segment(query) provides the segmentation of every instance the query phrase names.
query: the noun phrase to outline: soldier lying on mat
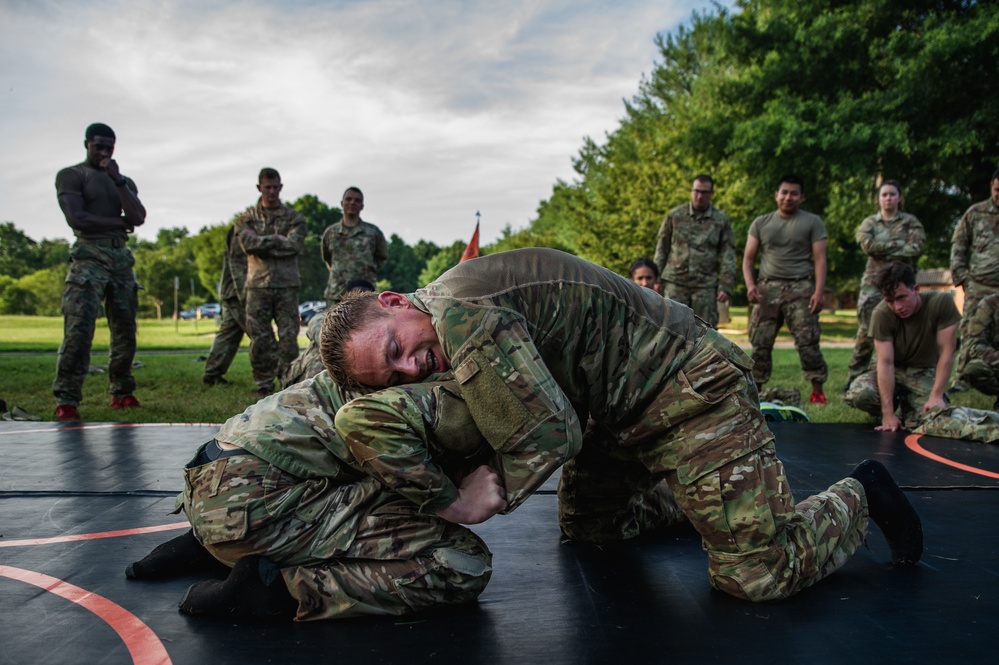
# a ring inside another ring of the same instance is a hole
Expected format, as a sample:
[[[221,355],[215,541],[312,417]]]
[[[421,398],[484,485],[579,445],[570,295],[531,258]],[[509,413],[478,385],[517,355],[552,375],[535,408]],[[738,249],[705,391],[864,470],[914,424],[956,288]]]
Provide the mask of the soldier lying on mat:
[[[521,485],[534,479],[516,474],[525,456],[498,455],[486,443],[472,419],[454,381],[437,381],[374,392],[342,409],[347,400],[360,394],[340,388],[325,373],[267,397],[225,423],[216,438],[204,445],[185,470],[185,489],[180,498],[193,530],[160,546],[125,570],[130,579],[161,579],[178,575],[232,569],[225,581],[195,583],[179,605],[182,612],[198,615],[236,615],[307,620],[372,614],[395,615],[474,600],[486,586],[491,572],[491,553],[477,536],[459,524],[475,524],[508,507],[505,497],[509,489],[519,505],[529,494]],[[634,504],[635,520],[643,530],[684,519],[664,483]],[[334,415],[340,426],[355,433],[347,441],[334,430]]]

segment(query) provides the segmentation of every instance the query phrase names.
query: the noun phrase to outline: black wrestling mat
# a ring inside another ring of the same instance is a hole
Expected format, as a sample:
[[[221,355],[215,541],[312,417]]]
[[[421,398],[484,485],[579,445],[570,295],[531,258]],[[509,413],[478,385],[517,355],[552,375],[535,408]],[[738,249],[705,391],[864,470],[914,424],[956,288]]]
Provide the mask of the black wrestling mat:
[[[924,522],[926,551],[918,567],[893,569],[880,531],[840,571],[787,601],[760,605],[736,600],[708,588],[705,557],[695,533],[683,528],[605,549],[560,544],[552,482],[511,516],[500,516],[476,528],[494,552],[494,574],[477,607],[402,619],[377,619],[277,624],[189,618],[175,609],[186,588],[198,578],[146,583],[125,580],[124,567],[185,528],[182,518],[167,514],[181,485],[180,468],[216,429],[207,425],[149,425],[1,423],[0,434],[0,663],[26,664],[231,663],[478,663],[555,664],[566,663],[889,663],[992,662],[999,609],[999,541],[995,516],[999,503],[999,447],[908,435],[884,435],[860,425],[775,424],[779,450],[798,498],[835,482],[868,456],[882,461],[906,490]]]

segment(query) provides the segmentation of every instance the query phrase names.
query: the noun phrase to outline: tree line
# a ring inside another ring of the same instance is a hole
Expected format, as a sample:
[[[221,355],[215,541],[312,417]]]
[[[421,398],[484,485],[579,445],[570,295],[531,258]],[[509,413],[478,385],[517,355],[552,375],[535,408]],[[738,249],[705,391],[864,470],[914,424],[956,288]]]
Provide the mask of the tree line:
[[[482,248],[483,254],[520,247],[543,246],[565,250],[623,274],[635,258],[653,255],[659,224],[671,208],[688,200],[692,176],[707,172],[717,181],[714,203],[731,217],[740,254],[752,219],[775,208],[773,193],[782,174],[795,172],[806,180],[805,209],[824,217],[829,239],[829,286],[838,291],[856,291],[866,258],[853,239],[858,224],[876,211],[875,194],[881,180],[896,179],[903,185],[904,209],[918,216],[928,232],[920,267],[947,267],[953,226],[968,204],[986,198],[999,150],[999,3],[970,0],[738,0],[732,11],[722,7],[696,14],[676,31],[657,36],[658,59],[626,105],[620,125],[599,142],[587,137],[573,162],[576,178],[557,182],[529,225],[516,231],[507,226],[497,241]],[[184,229],[161,229],[155,241],[131,240],[144,315],[160,315],[173,299],[173,277],[179,277],[186,307],[217,297],[226,222],[191,235]],[[64,241],[31,241],[10,222],[0,225],[0,313],[58,314],[69,244]],[[390,261],[379,275],[380,287],[406,292],[420,287],[457,263],[467,238],[444,248],[423,239],[411,247],[395,234],[390,237]],[[291,204],[308,218],[309,234],[301,259],[301,300],[321,299],[327,273],[318,253],[322,229],[341,218],[341,211],[308,194]]]

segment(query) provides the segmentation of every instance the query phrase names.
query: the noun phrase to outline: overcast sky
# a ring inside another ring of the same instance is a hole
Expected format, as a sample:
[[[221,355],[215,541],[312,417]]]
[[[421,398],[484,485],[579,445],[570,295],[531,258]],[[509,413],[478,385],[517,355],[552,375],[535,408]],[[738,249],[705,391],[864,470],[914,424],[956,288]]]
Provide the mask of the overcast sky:
[[[366,193],[365,219],[412,244],[422,238],[442,245],[469,238],[480,210],[483,245],[496,239],[504,227],[525,228],[557,179],[573,179],[571,163],[587,135],[600,142],[624,115],[623,99],[632,97],[658,57],[653,38],[689,20],[692,11],[711,9],[709,0],[517,0],[460,2],[456,0],[265,1],[181,0],[0,0],[1,109],[0,114],[0,221],[12,221],[34,239],[73,237],[56,203],[54,177],[58,169],[84,160],[83,131],[91,121],[106,122],[118,135],[115,157],[123,173],[135,179],[149,215],[138,236],[152,240],[159,228],[185,226],[194,234],[204,226],[220,223],[256,201],[256,175],[263,165],[281,171],[286,202],[308,193],[336,206],[345,187],[355,184]]]

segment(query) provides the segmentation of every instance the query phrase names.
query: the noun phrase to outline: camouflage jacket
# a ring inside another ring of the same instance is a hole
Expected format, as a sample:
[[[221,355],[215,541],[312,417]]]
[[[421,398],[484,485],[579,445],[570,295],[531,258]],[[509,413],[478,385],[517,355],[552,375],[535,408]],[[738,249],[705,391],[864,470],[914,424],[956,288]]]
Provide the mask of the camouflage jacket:
[[[696,211],[690,203],[676,207],[670,211],[660,228],[654,260],[664,281],[675,283],[693,288],[699,286],[732,294],[735,281],[735,260],[734,235],[730,221],[724,213],[713,206],[702,212]]]
[[[224,299],[236,297],[241,301],[245,301],[245,287],[247,275],[247,256],[240,243],[233,238],[234,229],[230,228],[226,237],[226,248],[223,257],[223,265],[221,279],[220,298]]]
[[[330,270],[328,283],[324,295],[330,305],[340,300],[348,283],[356,279],[364,279],[375,285],[377,272],[386,263],[388,256],[387,244],[383,234],[378,227],[362,220],[356,227],[347,227],[340,221],[328,227],[323,233],[321,245],[322,259]]]
[[[968,324],[967,337],[964,343],[967,344],[969,359],[979,358],[990,364],[999,364],[999,294],[992,294],[982,299]]]
[[[873,286],[877,274],[893,261],[900,261],[913,265],[922,252],[926,236],[924,228],[917,217],[901,211],[894,220],[885,220],[880,212],[864,219],[856,231],[856,241],[864,252],[869,255],[862,283]]]
[[[367,394],[341,389],[324,370],[318,375],[265,398],[225,422],[215,438],[236,445],[299,478],[323,479],[336,484],[350,484],[368,475],[382,482],[387,490],[396,491],[419,506],[422,513],[433,514],[458,498],[456,482],[479,465],[490,463],[494,454],[478,433],[453,381],[439,381],[395,387]],[[349,435],[341,437],[335,424],[343,424]]]
[[[239,215],[234,222],[234,233],[247,256],[247,267],[246,288],[274,288],[297,287],[300,283],[298,256],[302,251],[307,231],[304,216],[292,208],[284,205],[271,209],[263,207],[258,199],[257,205],[251,207]]]
[[[953,232],[950,264],[953,280],[956,285],[961,285],[969,278],[976,282],[990,286],[999,286],[999,208],[989,199],[971,206],[963,215]]]
[[[589,417],[619,437],[618,443],[627,444],[625,430],[647,419],[659,428],[672,424],[660,413],[646,413],[665,388],[684,384],[675,377],[705,335],[705,326],[694,319],[693,313],[605,269],[562,252],[537,248],[498,253],[461,264],[409,298],[419,308],[429,313],[475,423],[491,446],[500,453],[504,476],[517,478],[516,488],[508,489],[508,513],[540,486],[555,469],[579,451],[582,437],[581,426]],[[677,462],[704,471],[723,464],[726,452],[719,453],[699,440],[679,440],[671,451]]]

